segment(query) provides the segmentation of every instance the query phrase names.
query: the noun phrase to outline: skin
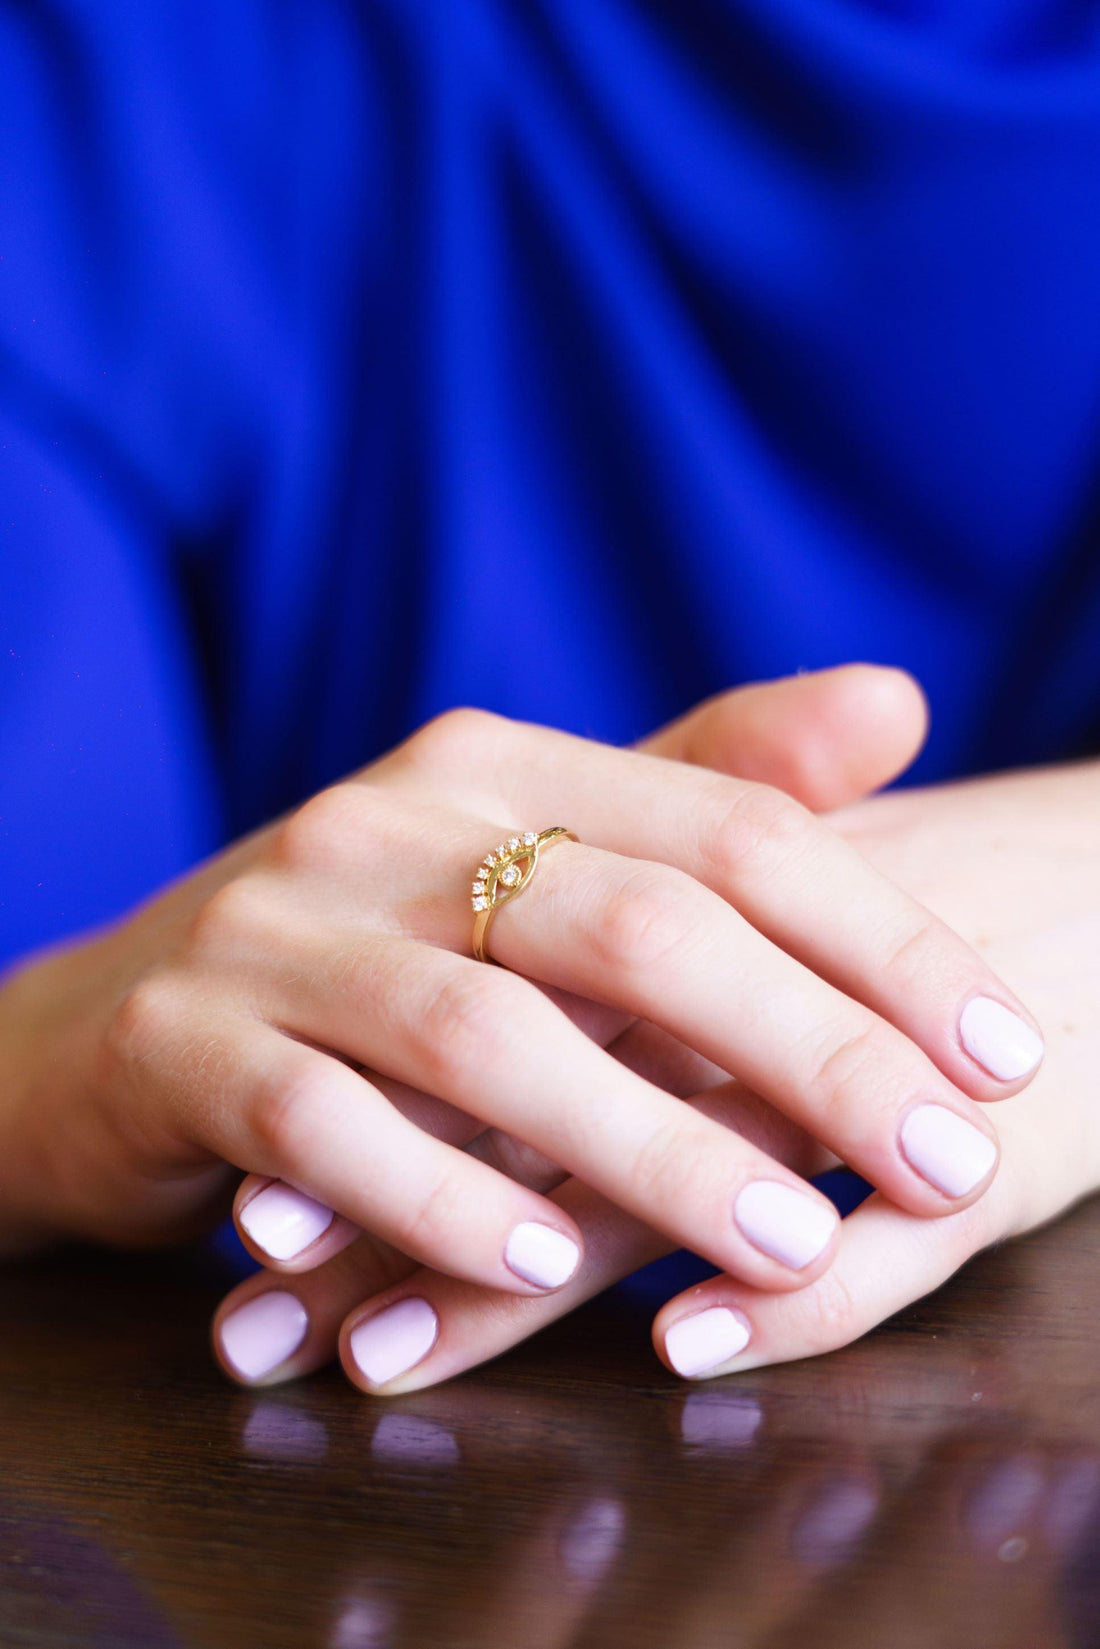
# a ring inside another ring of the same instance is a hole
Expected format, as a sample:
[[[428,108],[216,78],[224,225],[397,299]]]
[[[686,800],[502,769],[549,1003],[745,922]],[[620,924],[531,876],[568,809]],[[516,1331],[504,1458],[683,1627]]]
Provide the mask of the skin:
[[[977,994],[1027,1013],[979,954],[812,813],[889,778],[918,742],[924,711],[913,685],[896,673],[858,670],[726,696],[661,734],[646,751],[621,751],[470,711],[439,718],[388,756],[226,851],[111,931],[29,962],[0,991],[0,1041],[4,1062],[0,1203],[10,1252],[68,1234],[125,1244],[171,1241],[218,1217],[241,1169],[254,1176],[238,1195],[237,1213],[260,1184],[280,1178],[336,1210],[337,1218],[304,1262],[324,1288],[362,1251],[431,1267],[431,1276],[531,1304],[548,1292],[508,1267],[504,1245],[517,1223],[538,1222],[582,1245],[610,1208],[671,1244],[688,1244],[754,1291],[793,1291],[813,1285],[832,1264],[837,1237],[798,1268],[751,1241],[730,1207],[743,1186],[764,1179],[827,1207],[791,1166],[785,1140],[807,1134],[867,1174],[896,1208],[923,1220],[961,1215],[989,1190],[994,1168],[964,1196],[950,1198],[914,1170],[901,1147],[900,1127],[915,1104],[937,1102],[995,1140],[979,1103],[1019,1093],[971,1060],[958,1037],[959,1012]],[[555,846],[527,894],[496,917],[492,968],[468,960],[470,911],[460,894],[485,848],[557,810],[582,840]],[[678,1101],[693,1070],[736,1074],[739,1084],[687,1106]],[[562,1294],[598,1274],[586,1261]]]
[[[752,1338],[742,1354],[699,1375],[700,1379],[835,1350],[939,1285],[979,1249],[1049,1222],[1100,1185],[1100,1120],[1093,1100],[1100,1042],[1095,1007],[1100,975],[1100,877],[1094,849],[1100,827],[1100,762],[874,797],[833,815],[832,822],[870,858],[936,910],[1021,988],[1047,1028],[1047,1059],[1031,1087],[996,1108],[1002,1167],[988,1195],[951,1217],[928,1221],[875,1194],[844,1222],[835,1260],[810,1286],[796,1293],[768,1295],[722,1275],[672,1299],[657,1315],[653,1332],[655,1349],[670,1368],[665,1335],[679,1318],[722,1305],[744,1317]],[[574,1180],[554,1192],[586,1235],[586,1272],[550,1299],[507,1300],[421,1270],[355,1307],[352,1299],[375,1274],[371,1257],[351,1251],[329,1273],[310,1282],[309,1309],[319,1328],[310,1353],[320,1358],[323,1339],[340,1321],[339,1350],[349,1379],[370,1391],[349,1354],[348,1335],[355,1322],[408,1293],[429,1299],[441,1319],[440,1338],[420,1364],[384,1387],[386,1394],[427,1387],[501,1351],[664,1251],[669,1245]],[[738,1084],[724,1083],[689,1100],[754,1137],[768,1137],[772,1149],[808,1175],[832,1163],[805,1133],[768,1134],[770,1110]],[[243,1283],[236,1295],[273,1286],[269,1275]]]

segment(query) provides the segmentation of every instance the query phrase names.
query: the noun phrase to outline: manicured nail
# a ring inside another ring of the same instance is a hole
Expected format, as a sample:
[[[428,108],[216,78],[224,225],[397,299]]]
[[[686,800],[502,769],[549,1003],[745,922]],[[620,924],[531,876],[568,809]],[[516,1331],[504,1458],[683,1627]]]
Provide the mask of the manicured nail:
[[[712,1307],[677,1320],[666,1332],[665,1341],[666,1354],[677,1372],[688,1379],[720,1366],[739,1354],[749,1342],[750,1330],[746,1322],[727,1307]]]
[[[420,1362],[433,1347],[439,1332],[439,1320],[433,1308],[423,1298],[412,1297],[402,1299],[358,1324],[350,1333],[349,1343],[352,1356],[358,1368],[373,1386],[384,1385]]]
[[[258,1380],[285,1362],[301,1345],[308,1329],[308,1316],[300,1300],[288,1292],[269,1290],[253,1297],[222,1320],[218,1330],[221,1348],[228,1362],[245,1379]]]
[[[779,1182],[761,1180],[748,1183],[735,1199],[734,1212],[736,1223],[747,1239],[766,1254],[793,1269],[800,1270],[816,1259],[828,1244],[837,1226],[837,1217],[830,1206]]]
[[[275,1260],[289,1260],[304,1251],[331,1225],[334,1215],[331,1209],[280,1181],[274,1181],[251,1199],[238,1213],[239,1224],[259,1249]]]
[[[970,1000],[963,1009],[959,1023],[960,1038],[967,1052],[990,1074],[1002,1081],[1014,1081],[1031,1074],[1043,1058],[1044,1044],[1040,1035],[1017,1014],[992,998],[980,996]]]
[[[517,1275],[536,1286],[549,1289],[560,1287],[574,1274],[580,1259],[579,1247],[569,1237],[549,1226],[538,1222],[524,1222],[515,1227],[508,1238],[504,1253],[506,1264]]]
[[[986,1176],[996,1160],[997,1152],[994,1143],[983,1133],[949,1109],[935,1104],[923,1104],[910,1111],[902,1124],[900,1138],[903,1151],[911,1166],[925,1179],[949,1197],[965,1196]]]

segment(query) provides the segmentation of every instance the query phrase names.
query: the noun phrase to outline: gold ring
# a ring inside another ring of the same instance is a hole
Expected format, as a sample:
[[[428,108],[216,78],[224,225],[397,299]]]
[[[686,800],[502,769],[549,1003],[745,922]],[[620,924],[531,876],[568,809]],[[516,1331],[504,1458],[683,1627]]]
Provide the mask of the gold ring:
[[[473,934],[473,950],[476,960],[494,962],[487,949],[489,929],[496,910],[504,903],[518,896],[531,881],[542,849],[561,839],[579,841],[575,833],[563,826],[555,826],[539,833],[529,832],[511,837],[487,854],[477,870],[472,885],[472,905],[475,916]]]

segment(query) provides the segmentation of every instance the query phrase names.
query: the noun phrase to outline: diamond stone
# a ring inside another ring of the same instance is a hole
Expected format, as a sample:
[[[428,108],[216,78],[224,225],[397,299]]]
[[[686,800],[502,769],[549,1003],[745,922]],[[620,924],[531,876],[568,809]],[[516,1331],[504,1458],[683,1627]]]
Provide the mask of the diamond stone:
[[[529,846],[535,845],[538,836],[532,832],[527,832],[522,839],[524,845]]]
[[[486,890],[486,886],[485,882],[479,880],[473,882],[471,890],[474,896],[484,894]]]
[[[472,902],[474,910],[478,912],[488,909],[488,899],[483,896],[475,896]]]
[[[513,837],[509,839],[507,846],[510,852],[515,852],[521,845],[520,839],[517,837]]]
[[[520,873],[518,869],[515,865],[509,865],[501,872],[499,880],[507,887],[513,887],[520,881]]]

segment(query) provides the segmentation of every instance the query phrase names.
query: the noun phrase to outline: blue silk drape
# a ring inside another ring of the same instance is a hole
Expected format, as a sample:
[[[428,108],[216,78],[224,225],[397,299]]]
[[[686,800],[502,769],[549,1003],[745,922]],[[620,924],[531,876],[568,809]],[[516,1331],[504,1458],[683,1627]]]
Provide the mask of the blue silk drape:
[[[1096,553],[1100,364],[1100,10],[1096,5],[973,0],[195,0],[188,2],[0,5],[0,959],[113,914],[220,843],[377,752],[439,708],[466,701],[622,740],[733,682],[861,656],[908,666],[930,693],[935,729],[918,774],[929,778],[1082,750],[1100,725],[1100,580]]]

